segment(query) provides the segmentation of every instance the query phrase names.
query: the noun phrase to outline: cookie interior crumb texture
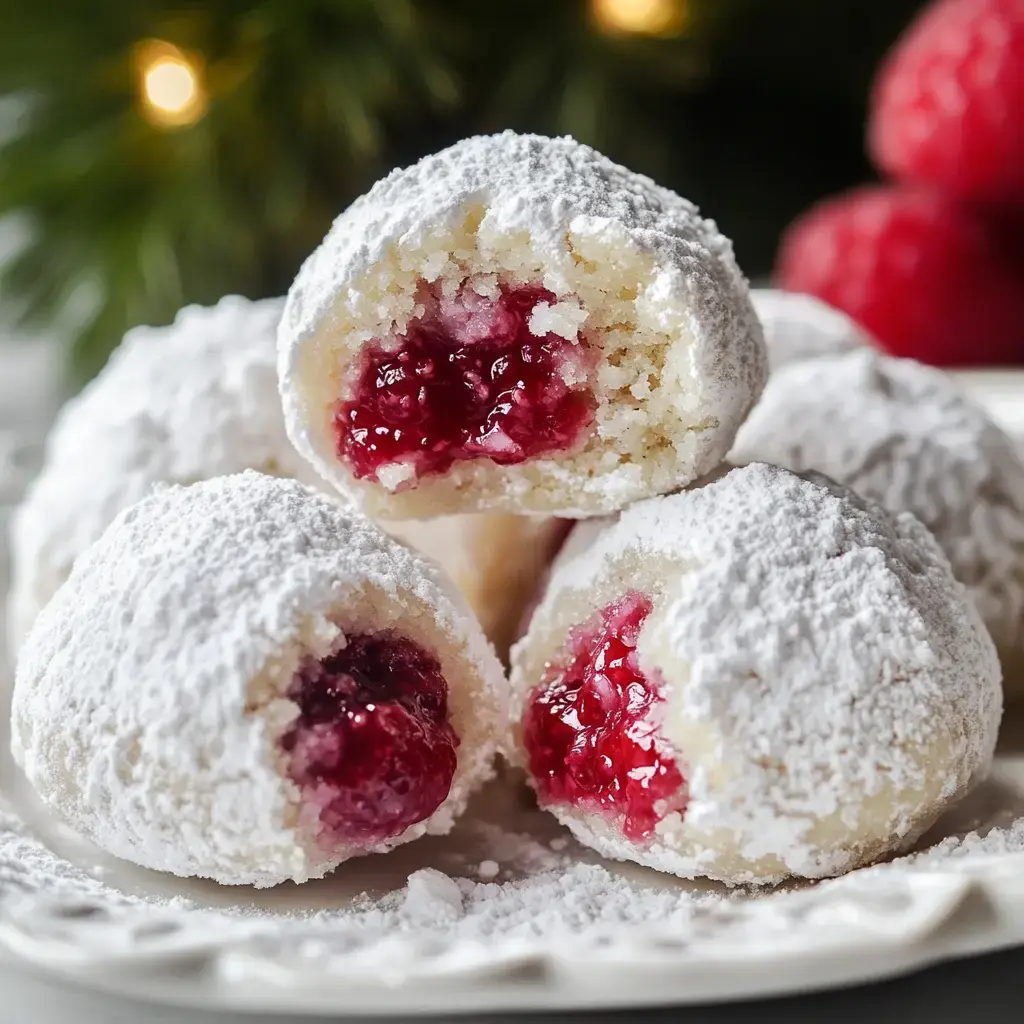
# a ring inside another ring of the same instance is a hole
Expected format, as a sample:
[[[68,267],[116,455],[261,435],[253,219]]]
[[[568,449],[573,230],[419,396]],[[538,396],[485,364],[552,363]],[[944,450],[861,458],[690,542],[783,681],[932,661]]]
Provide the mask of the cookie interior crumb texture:
[[[765,358],[760,329],[728,240],[687,201],[573,141],[507,134],[469,139],[383,180],[339,217],[323,244],[307,261],[290,291],[279,333],[281,388],[289,436],[318,472],[375,517],[411,518],[470,511],[547,512],[578,516],[614,511],[641,497],[675,489],[717,466],[764,382]],[[463,366],[460,397],[448,386],[452,365]],[[467,418],[454,442],[453,407]],[[533,297],[513,316],[508,309],[524,292]],[[530,376],[536,360],[546,361],[544,374]]]
[[[256,886],[319,877],[352,855],[382,851],[422,835],[447,833],[475,787],[491,776],[499,724],[504,718],[504,672],[475,620],[444,574],[365,520],[299,483],[249,472],[186,487],[164,487],[118,515],[36,620],[19,658],[12,710],[12,749],[17,762],[49,810],[109,853],[150,868]]]
[[[808,481],[780,469],[755,463],[704,487],[637,504],[573,558],[560,559],[527,634],[512,650],[513,759],[528,769],[541,802],[583,842],[603,853],[688,877],[705,876],[732,884],[778,882],[788,877],[826,878],[909,848],[940,814],[988,773],[1001,714],[1000,670],[991,640],[930,533],[909,513],[892,518],[824,478]],[[560,743],[567,751],[560,763],[547,756]]]

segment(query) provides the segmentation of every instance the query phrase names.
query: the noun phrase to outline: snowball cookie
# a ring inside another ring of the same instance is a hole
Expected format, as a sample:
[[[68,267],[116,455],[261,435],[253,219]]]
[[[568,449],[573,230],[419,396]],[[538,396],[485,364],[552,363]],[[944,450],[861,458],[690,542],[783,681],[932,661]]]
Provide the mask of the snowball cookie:
[[[676,489],[718,464],[763,384],[765,361],[761,331],[729,241],[687,201],[573,140],[506,134],[473,138],[385,178],[339,217],[321,247],[308,259],[290,290],[279,333],[281,388],[289,436],[320,473],[374,517],[403,519],[479,511],[548,512],[574,518],[616,510],[642,497]]]
[[[492,513],[447,516],[429,520],[385,521],[381,525],[391,533],[439,563],[461,592],[475,613],[486,636],[491,640],[500,656],[505,657],[512,642],[517,638],[525,610],[534,598],[541,581],[573,521],[547,517],[531,517]],[[590,521],[577,521],[581,526]]]
[[[118,516],[99,541],[77,560],[70,577],[39,616],[23,647],[17,670],[12,714],[13,754],[46,806],[108,852],[150,868],[260,886],[321,876],[354,854],[380,852],[423,835],[449,832],[473,788],[491,774],[497,727],[504,719],[503,671],[473,618],[437,568],[312,488],[252,472],[184,487],[164,487]]]
[[[276,331],[283,300],[252,301],[230,296],[211,308],[187,307],[168,328],[141,327],[129,332],[100,375],[63,408],[48,439],[43,467],[13,518],[11,530],[12,584],[8,613],[9,648],[15,653],[36,614],[65,580],[77,555],[100,536],[117,512],[145,496],[155,482],[188,483],[249,468],[314,481],[316,476],[287,440],[277,392]]]
[[[562,563],[578,557],[594,543],[599,536],[617,520],[618,514],[578,520],[556,520],[562,527],[552,546],[550,556],[545,567],[538,577],[532,596],[525,606],[512,639],[517,640],[525,634],[533,614],[543,597],[549,579]],[[700,487],[724,475],[735,467],[723,462],[715,470],[689,485],[690,489]]]
[[[606,855],[690,877],[703,876],[734,884],[832,876],[910,847],[938,816],[984,775],[990,766],[1001,710],[999,667],[990,639],[930,533],[909,513],[893,519],[824,479],[808,481],[774,467],[752,464],[703,487],[635,505],[578,557],[558,565],[526,636],[513,648],[511,684],[516,753],[544,805],[582,841]]]
[[[875,345],[871,335],[844,313],[814,296],[775,289],[753,289],[750,294],[753,305],[762,325],[770,370],[790,362]]]
[[[1024,452],[981,409],[973,404],[946,373],[910,360],[898,359],[866,349],[785,367],[773,375],[762,399],[740,433],[730,458],[735,462],[766,461],[795,471],[820,470],[892,512],[911,511],[932,530],[951,563],[956,576],[966,585],[1000,651],[1007,696],[1024,696]]]

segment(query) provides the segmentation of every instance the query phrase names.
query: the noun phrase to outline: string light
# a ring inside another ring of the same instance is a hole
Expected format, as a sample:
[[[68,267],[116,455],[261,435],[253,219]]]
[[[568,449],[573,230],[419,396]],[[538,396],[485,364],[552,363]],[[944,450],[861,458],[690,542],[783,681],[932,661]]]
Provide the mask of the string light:
[[[142,111],[147,120],[162,127],[180,127],[192,124],[199,120],[206,111],[207,97],[203,81],[202,63],[169,43],[153,40],[140,45],[137,50],[135,60]]]
[[[607,32],[615,34],[638,34],[664,37],[678,35],[686,25],[687,19],[686,0],[593,0],[592,5],[593,16],[599,27]]]

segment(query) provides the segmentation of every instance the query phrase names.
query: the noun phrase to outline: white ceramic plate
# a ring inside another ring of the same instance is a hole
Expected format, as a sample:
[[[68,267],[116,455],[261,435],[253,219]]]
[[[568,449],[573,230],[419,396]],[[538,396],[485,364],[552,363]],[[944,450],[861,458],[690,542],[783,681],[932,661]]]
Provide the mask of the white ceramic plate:
[[[452,836],[413,843],[385,856],[359,859],[324,881],[260,892],[180,881],[112,861],[42,814],[6,756],[0,762],[0,949],[52,975],[118,994],[198,1007],[338,1015],[615,1007],[715,1001],[795,992],[896,975],[948,958],[1024,943],[1024,852],[1024,798],[1024,719],[1024,713],[1008,720],[995,776],[925,838],[924,854],[819,884],[759,896],[684,882],[643,869],[604,862],[573,844],[551,818],[536,811],[524,789],[510,782],[484,792]],[[431,866],[453,877],[475,878],[485,859],[503,864],[502,891],[525,880],[536,887],[544,928],[525,919],[483,938],[428,916],[417,925],[380,909],[399,906],[410,873]],[[964,382],[1007,426],[1024,434],[1024,374],[965,374]],[[615,899],[576,905],[559,897],[559,881],[580,862],[606,869],[615,885]],[[637,920],[635,910],[645,899],[658,905],[653,919]],[[957,840],[974,829],[986,839]]]

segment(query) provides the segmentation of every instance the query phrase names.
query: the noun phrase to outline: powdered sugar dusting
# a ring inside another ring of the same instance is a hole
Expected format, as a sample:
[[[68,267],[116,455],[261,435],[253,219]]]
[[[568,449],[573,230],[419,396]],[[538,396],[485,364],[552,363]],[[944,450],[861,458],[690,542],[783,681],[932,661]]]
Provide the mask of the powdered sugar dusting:
[[[725,337],[749,333],[745,283],[735,263],[730,241],[689,202],[644,176],[628,170],[568,137],[557,139],[508,133],[470,138],[407,169],[394,170],[340,216],[319,250],[306,261],[288,296],[280,331],[284,350],[311,333],[330,311],[337,297],[381,259],[393,240],[409,234],[426,235],[453,219],[462,219],[468,200],[485,200],[488,218],[505,232],[528,231],[538,249],[564,259],[566,231],[583,228],[583,220],[628,234],[677,270],[658,282],[695,304],[692,315],[708,336]],[[758,376],[759,350],[752,346],[722,385],[753,384]],[[724,350],[713,353],[721,365],[735,355]]]
[[[0,810],[0,886],[25,893],[45,892],[56,898],[100,898],[117,903],[135,901],[111,889],[100,880],[54,854],[33,835],[17,815],[8,810]]]
[[[783,367],[773,374],[761,400],[740,432],[730,457],[734,462],[766,461],[797,471],[822,471],[893,513],[911,511],[932,531],[950,561],[955,575],[966,585],[1000,651],[1009,690],[1024,688],[1024,454],[1014,442],[940,370],[865,349]]]
[[[776,881],[790,874],[815,877],[835,874],[910,846],[947,806],[980,780],[989,769],[1001,711],[1000,676],[992,644],[931,535],[908,513],[893,519],[828,482],[804,480],[771,466],[752,465],[699,489],[633,506],[578,557],[558,566],[526,637],[513,650],[512,684],[518,722],[525,695],[538,683],[537,668],[555,656],[574,614],[635,587],[651,593],[655,606],[637,642],[641,668],[665,679],[660,731],[678,755],[690,788],[688,810],[664,817],[651,844],[637,845],[569,808],[551,808],[578,836],[605,854],[692,876],[704,874],[730,882]]]
[[[397,911],[411,922],[428,926],[450,924],[463,917],[463,894],[458,884],[447,875],[434,869],[425,868],[414,872],[409,878]]]
[[[846,314],[811,295],[781,291],[776,289],[752,289],[751,300],[762,325],[770,370],[775,370],[790,362],[839,353],[875,344],[870,335]]]
[[[275,359],[276,331],[282,308],[282,300],[253,302],[232,295],[210,308],[191,306],[180,311],[170,327],[139,327],[129,332],[100,375],[62,409],[47,441],[44,464],[12,523],[13,576],[8,625],[11,652],[16,651],[36,614],[69,574],[74,559],[103,532],[117,513],[145,496],[155,483],[188,483],[250,468],[314,482],[319,480],[286,438],[278,394]]]
[[[501,865],[496,861],[488,859],[481,862],[477,870],[478,877],[482,880],[486,881],[490,881],[496,878],[501,870]]]
[[[761,331],[728,240],[686,200],[570,139],[506,133],[467,140],[383,179],[340,216],[319,249],[307,260],[290,290],[279,332],[281,391],[289,437],[329,482],[372,514],[384,518],[412,518],[466,511],[554,512],[578,517],[613,511],[640,497],[673,489],[713,469],[762,386],[766,366]],[[414,482],[386,467],[386,480],[363,478],[340,458],[324,410],[348,398],[363,347],[370,341],[396,343],[423,312],[422,283],[485,297],[499,279],[505,285],[539,287],[550,293],[530,314],[531,329],[575,341],[578,332],[597,361],[592,369],[570,359],[563,370],[566,384],[587,382],[595,400],[593,424],[573,446],[562,445],[513,465],[496,465],[483,456],[465,459]]]
[[[109,910],[149,907],[164,919],[172,913],[184,924],[191,917],[201,918],[205,928],[243,936],[272,922],[283,943],[292,934],[344,937],[362,947],[396,938],[430,939],[461,950],[469,963],[490,945],[509,940],[537,941],[549,946],[573,937],[589,942],[604,936],[619,938],[632,929],[660,932],[684,940],[709,921],[708,914],[730,905],[740,910],[752,894],[689,887],[662,876],[624,873],[617,868],[583,860],[572,850],[538,864],[528,851],[526,860],[516,854],[538,843],[491,825],[490,837],[505,856],[498,865],[504,880],[477,879],[432,868],[414,869],[405,884],[379,897],[362,894],[343,908],[276,912],[243,906],[208,910],[195,900],[122,894],[52,853],[28,832],[15,815],[0,816],[0,885],[17,892],[45,894],[48,900]],[[927,850],[857,874],[867,878],[878,873],[969,870],[998,857],[1024,854],[1024,817],[1006,828],[944,839]]]
[[[286,930],[290,922],[360,937],[364,943],[395,936],[416,934],[453,942],[479,943],[499,939],[532,938],[553,939],[560,935],[591,935],[615,926],[646,925],[685,925],[697,905],[721,898],[713,893],[693,892],[650,878],[636,882],[602,865],[582,862],[570,853],[538,860],[536,840],[491,825],[488,837],[503,854],[501,861],[490,861],[507,880],[475,879],[426,867],[411,872],[405,885],[380,897],[357,896],[346,908],[270,915]],[[151,906],[183,913],[202,911],[201,903],[180,899],[123,895],[58,857],[25,831],[16,817],[0,817],[0,884],[14,882],[20,891],[46,892],[50,897],[85,900],[111,906]],[[241,906],[214,911],[225,920],[262,921],[269,912]]]
[[[332,500],[296,482],[248,472],[187,487],[164,487],[120,515],[97,543],[78,559],[70,577],[36,621],[19,658],[12,713],[12,748],[16,759],[50,810],[107,851],[136,863],[182,875],[200,874],[231,884],[317,877],[366,846],[315,848],[298,812],[296,791],[282,779],[278,739],[296,716],[288,692],[303,657],[325,657],[352,635],[393,630],[434,654],[447,684],[449,720],[460,740],[457,768],[447,798],[430,817],[371,847],[378,852],[426,833],[449,831],[473,788],[490,775],[504,683],[500,665],[474,619],[433,566]]]
[[[685,927],[692,915],[694,907],[704,900],[720,898],[667,888],[641,887],[601,865],[576,862],[565,867],[505,883],[454,879],[428,868],[411,876],[407,892],[383,899],[364,911],[359,925],[386,933],[400,932],[414,926],[451,940],[485,940],[489,938],[546,938],[567,935],[593,934],[615,926],[658,925]],[[434,895],[429,907],[423,904],[423,893],[427,888]]]
[[[980,859],[984,862],[990,858],[1024,854],[1024,818],[1018,818],[1010,826],[994,828],[983,832],[974,831],[962,837],[947,837],[928,849],[893,862],[899,866],[918,868],[924,867],[944,869],[959,861]]]

